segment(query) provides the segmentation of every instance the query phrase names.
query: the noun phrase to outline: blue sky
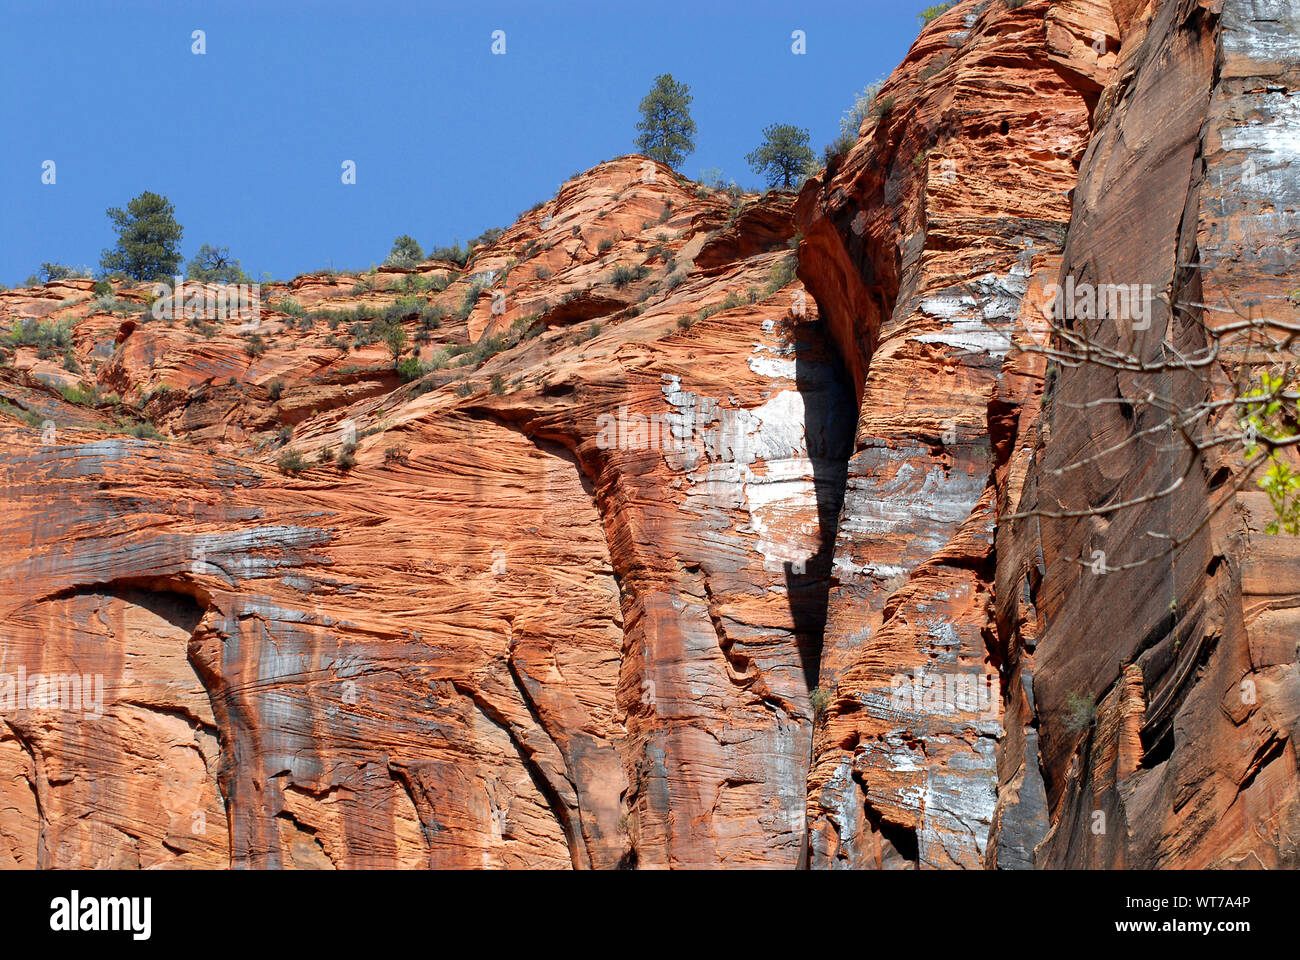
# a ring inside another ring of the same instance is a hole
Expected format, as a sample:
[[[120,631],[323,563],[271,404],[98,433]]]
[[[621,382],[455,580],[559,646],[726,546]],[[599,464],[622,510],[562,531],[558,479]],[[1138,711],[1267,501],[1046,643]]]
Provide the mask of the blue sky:
[[[743,162],[769,122],[808,126],[815,150],[831,140],[856,91],[896,67],[919,31],[916,12],[930,0],[686,2],[382,2],[147,2],[59,3],[7,0],[0,18],[0,218],[0,283],[18,284],[46,260],[93,267],[115,238],[104,210],[151,189],[175,204],[187,259],[203,243],[229,246],[251,275],[283,278],[320,268],[359,269],[384,259],[396,234],[411,232],[426,248],[508,224],[575,172],[633,149],[638,103],[660,72],[691,85],[698,149],[680,168],[691,178],[714,166],[746,186],[759,183]],[[492,55],[492,31],[506,31],[506,55]],[[356,185],[340,183],[344,160],[356,161]],[[195,29],[206,31],[206,55],[191,53]],[[806,33],[806,54],[791,53],[796,28]],[[55,161],[55,185],[40,182],[45,160]]]

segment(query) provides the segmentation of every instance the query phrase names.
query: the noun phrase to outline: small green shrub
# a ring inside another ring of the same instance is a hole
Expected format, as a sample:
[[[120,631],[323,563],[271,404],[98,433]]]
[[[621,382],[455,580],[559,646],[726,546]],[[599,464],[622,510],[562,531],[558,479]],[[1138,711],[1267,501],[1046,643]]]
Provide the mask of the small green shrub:
[[[359,306],[352,309],[339,310],[317,309],[310,312],[304,319],[318,319],[325,320],[332,330],[343,324],[350,324],[364,321],[375,316],[376,308],[367,306]]]
[[[429,331],[441,328],[446,314],[446,309],[437,304],[428,304],[420,310],[419,316],[422,329]]]
[[[420,316],[422,310],[427,304],[422,298],[414,296],[405,296],[399,298],[391,304],[385,308],[379,319],[393,323]]]
[[[67,349],[71,343],[72,319],[46,322],[29,318],[15,322],[9,331],[1,340],[10,347],[24,346],[47,347],[62,351]]]
[[[405,357],[397,363],[396,368],[398,374],[403,382],[410,382],[419,378],[429,371],[417,356]]]
[[[454,316],[458,320],[465,321],[473,311],[485,286],[478,282],[470,283]]]
[[[613,286],[620,289],[647,276],[650,271],[643,265],[633,268],[619,263],[614,269],[609,279]]]
[[[729,292],[723,302],[706,306],[699,311],[696,318],[696,322],[701,322],[720,312],[739,306],[743,305],[744,300],[733,292]]]
[[[90,273],[84,268],[75,268],[58,263],[43,262],[36,276],[28,277],[29,281],[35,279],[36,283],[28,283],[27,286],[34,286],[57,280],[88,277]]]
[[[843,132],[824,148],[823,155],[823,164],[827,164],[836,157],[848,153],[857,142],[857,133]]]
[[[67,402],[78,405],[96,405],[101,399],[99,392],[94,386],[75,385],[61,387],[60,391]]]
[[[1072,735],[1081,733],[1091,728],[1095,722],[1097,714],[1097,706],[1094,698],[1072,691],[1067,694],[1064,703],[1065,715],[1063,726],[1066,732]]]
[[[385,265],[411,269],[424,259],[424,255],[419,243],[409,235],[401,235],[395,239],[390,252],[385,261]]]
[[[791,255],[784,258],[772,269],[767,283],[764,288],[764,296],[770,296],[784,287],[795,279],[798,263],[797,255]]]
[[[475,365],[480,365],[489,358],[506,349],[511,345],[502,337],[483,337],[468,351]]]
[[[408,342],[408,336],[402,326],[397,323],[393,323],[384,331],[383,338],[395,362],[399,359]]]
[[[37,411],[19,408],[4,398],[0,398],[0,412],[21,420],[33,427],[42,427],[46,417]]]
[[[146,422],[138,422],[121,428],[120,432],[138,439],[160,441],[165,439],[152,423]]]
[[[471,249],[479,246],[490,247],[499,239],[503,236],[505,232],[504,228],[494,227],[486,230],[478,236],[468,242]]]
[[[950,57],[945,56],[937,58],[926,64],[920,72],[919,76],[922,81],[926,81],[937,75],[945,69],[951,61]]]
[[[467,263],[471,253],[471,249],[461,247],[458,239],[453,246],[444,246],[433,249],[429,254],[430,259],[440,260],[452,262],[462,267]]]
[[[306,469],[308,465],[302,454],[294,450],[285,450],[280,455],[277,461],[277,466],[282,474],[296,474]]]
[[[918,20],[922,26],[927,25],[949,10],[956,5],[956,0],[949,0],[949,2],[940,3],[923,9],[918,15]]]

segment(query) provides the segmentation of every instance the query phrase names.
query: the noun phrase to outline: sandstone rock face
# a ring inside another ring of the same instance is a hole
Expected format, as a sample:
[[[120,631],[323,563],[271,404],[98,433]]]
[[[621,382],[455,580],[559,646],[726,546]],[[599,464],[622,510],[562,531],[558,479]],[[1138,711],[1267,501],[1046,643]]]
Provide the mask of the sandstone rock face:
[[[858,145],[837,168],[803,190],[798,213],[808,252],[801,251],[800,274],[815,295],[859,383],[859,419],[836,542],[819,683],[831,698],[816,740],[809,784],[812,864],[825,867],[982,866],[998,792],[998,751],[1002,730],[1000,658],[989,648],[997,493],[1020,410],[1034,374],[1013,342],[1017,320],[1055,275],[1070,215],[1069,193],[1089,137],[1088,85],[1057,68],[1045,40],[1042,3],[1014,9],[964,4],[936,20],[883,90],[894,109],[865,122]]]
[[[1061,369],[1042,422],[1018,509],[1052,504],[1052,511],[1131,500],[1185,478],[1173,496],[1107,515],[1007,525],[999,545],[998,638],[1030,696],[1016,698],[1008,727],[1038,727],[1037,764],[1027,745],[1023,775],[1009,757],[1000,770],[1007,777],[1041,778],[1042,809],[1019,811],[995,845],[1021,846],[1041,833],[1035,861],[1045,867],[1294,867],[1300,859],[1300,808],[1295,741],[1300,710],[1299,636],[1292,613],[1300,587],[1296,541],[1263,533],[1274,510],[1253,483],[1241,485],[1225,450],[1193,462],[1158,410],[1095,402],[1148,390],[1191,410],[1207,393],[1202,378]],[[1295,85],[1300,54],[1294,42],[1300,23],[1291,4],[1163,3],[1139,39],[1122,47],[1118,81],[1103,97],[1092,142],[1082,165],[1062,274],[1097,283],[1140,283],[1166,295],[1153,299],[1149,330],[1110,328],[1111,341],[1145,361],[1207,348],[1204,326],[1219,327],[1251,312],[1293,325],[1300,235],[1294,106],[1274,91]],[[1053,473],[1146,428],[1161,431],[1067,475]],[[1072,560],[1083,554],[1118,569],[1156,557],[1145,566],[1100,577]],[[1079,701],[1097,706],[1091,729],[1070,721]],[[1171,554],[1148,530],[1188,541]]]
[[[1221,303],[1266,303],[1274,320],[1295,322],[1296,180],[1283,171],[1295,148],[1284,90],[1294,81],[1294,13],[1285,4],[1055,4],[961,5],[937,20],[887,86],[894,110],[867,122],[851,155],[802,192],[797,215],[806,239],[799,274],[816,297],[859,385],[860,416],[836,543],[819,682],[830,694],[809,777],[811,863],[827,867],[1072,867],[1295,866],[1297,637],[1286,613],[1297,595],[1294,540],[1261,535],[1272,510],[1263,494],[1235,483],[1234,464],[1212,451],[1173,493],[1111,513],[1104,509],[1163,490],[1188,471],[1188,451],[1154,408],[1138,416],[1118,401],[1151,391],[1179,410],[1204,400],[1202,377],[1127,375],[1093,365],[1051,365],[1032,347],[1050,343],[1048,284],[1144,284],[1158,293],[1146,331],[1107,326],[1101,342],[1147,361],[1204,347]]]
[[[1270,503],[1212,454],[1174,494],[1111,515],[1053,516],[1141,495],[1185,471],[1187,454],[1164,437],[1061,471],[1158,422],[1156,414],[1091,403],[1131,389],[1114,371],[1047,364],[1049,288],[1065,279],[1150,285],[1167,296],[1122,348],[1149,359],[1206,334],[1171,304],[1255,300],[1295,313],[1296,217],[1293,12],[1267,0],[1032,0],[1019,6],[965,0],[924,29],[850,151],[794,195],[728,197],[639,156],[606,162],[569,182],[461,265],[443,262],[263,285],[250,309],[169,317],[156,290],[118,284],[107,303],[82,279],[0,294],[0,325],[63,324],[67,344],[15,337],[0,388],[0,867],[946,868],[1296,866],[1300,825],[1295,541],[1263,534]],[[1117,567],[1160,549],[1147,530],[1189,537],[1172,555],[1103,575],[1078,562],[1100,550]],[[395,323],[425,368],[400,374],[384,337]],[[1150,388],[1191,404],[1201,381],[1167,374]],[[212,301],[217,290],[187,283],[174,302]]]
[[[41,383],[24,347],[2,389],[12,405],[3,435],[3,670],[38,676],[86,675],[103,686],[89,711],[20,703],[4,712],[5,863],[24,866],[555,867],[799,865],[806,849],[805,782],[828,556],[821,548],[838,509],[854,401],[793,270],[791,195],[731,202],[637,157],[595,168],[518,222],[452,282],[446,264],[361,278],[309,277],[261,291],[263,316],[236,316],[208,325],[128,310],[125,321],[78,301],[51,311],[28,291],[5,295],[9,316],[73,317],[72,355],[125,404],[73,405]],[[349,329],[326,312],[395,303],[414,277],[418,304],[403,321],[422,356],[458,354],[418,383],[402,384],[382,343],[337,349]],[[275,465],[290,450],[311,466],[285,475]],[[131,435],[134,418],[156,425],[163,441]],[[440,324],[416,319],[427,306],[444,307]],[[118,298],[143,303],[146,290],[121,289]],[[336,459],[355,440],[355,467]],[[707,245],[707,270],[690,262]]]

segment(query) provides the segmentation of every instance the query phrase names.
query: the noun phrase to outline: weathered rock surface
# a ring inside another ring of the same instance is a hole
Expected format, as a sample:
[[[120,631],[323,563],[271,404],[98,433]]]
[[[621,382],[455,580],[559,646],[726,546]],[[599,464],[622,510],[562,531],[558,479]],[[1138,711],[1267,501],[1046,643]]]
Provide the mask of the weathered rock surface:
[[[826,867],[981,866],[997,795],[997,756],[1002,722],[999,660],[989,643],[997,488],[1017,410],[1030,389],[1030,370],[1011,342],[1021,311],[1055,275],[1070,214],[1069,193],[1090,134],[1087,89],[1055,66],[1045,41],[1042,3],[1011,10],[993,4],[961,6],[935,21],[884,89],[894,109],[867,120],[855,150],[800,196],[798,216],[805,238],[799,266],[859,384],[860,414],[837,537],[819,683],[830,699],[814,747],[810,805],[812,863]]]
[[[727,219],[731,203],[636,157],[599,166],[518,223],[443,290],[415,294],[447,309],[441,326],[405,321],[423,354],[503,337],[505,349],[403,386],[379,343],[341,354],[317,311],[392,303],[409,273],[357,278],[309,277],[262,292],[265,314],[200,326],[132,312],[124,323],[78,303],[40,316],[74,316],[73,353],[131,406],[74,407],[22,374],[8,374],[3,392],[15,405],[57,422],[55,437],[11,421],[3,434],[3,669],[103,677],[102,715],[47,709],[6,709],[3,748],[7,862],[56,866],[797,866],[805,851],[804,790],[826,568],[822,530],[836,515],[852,402],[811,309],[793,310],[790,197],[746,198],[734,219],[766,227],[715,243],[709,273],[691,270],[690,258]],[[156,423],[165,443],[94,430],[118,410]],[[557,320],[568,303],[606,303],[599,327]],[[275,469],[285,450],[299,451],[313,465],[290,476]],[[355,467],[317,462],[356,438]],[[35,314],[27,291],[5,296],[12,316]]]
[[[1149,331],[1105,325],[1096,340],[1149,361],[1207,345],[1201,322],[1219,324],[1216,305],[1263,303],[1275,319],[1295,321],[1296,179],[1284,172],[1296,149],[1286,89],[1294,86],[1296,21],[1288,4],[1225,3],[960,5],[934,23],[887,85],[894,109],[865,123],[857,148],[801,194],[797,216],[806,237],[799,267],[859,385],[861,414],[836,543],[820,675],[829,702],[816,736],[809,782],[811,863],[828,867],[1089,867],[1296,866],[1297,861],[1297,635],[1287,613],[1300,593],[1294,540],[1261,535],[1272,508],[1251,485],[1225,499],[1239,470],[1213,451],[1174,493],[1110,513],[1106,508],[1161,491],[1187,470],[1188,450],[1170,430],[1145,436],[1165,415],[1153,407],[1139,417],[1117,400],[1151,392],[1183,410],[1204,399],[1201,377],[1126,375],[1094,365],[1047,367],[1049,283],[1148,284],[1156,293]],[[1190,538],[1160,558],[1166,542]]]
[[[1049,395],[1051,409],[1040,424],[1018,509],[1068,510],[1132,500],[1185,479],[1172,496],[1099,517],[1020,522],[1003,528],[998,554],[998,638],[1030,696],[1012,700],[1009,728],[1038,727],[1037,762],[1026,748],[1024,777],[1040,777],[1046,803],[997,836],[997,847],[1042,835],[1034,862],[1043,867],[1295,867],[1300,861],[1296,736],[1300,729],[1300,638],[1293,613],[1300,593],[1300,552],[1293,538],[1263,533],[1274,512],[1263,492],[1241,482],[1226,449],[1190,463],[1186,445],[1165,427],[1161,410],[1096,402],[1150,390],[1185,410],[1222,395],[1220,375],[1209,385],[1185,374],[1135,375],[1063,368]],[[1294,324],[1299,316],[1293,294],[1300,260],[1300,212],[1295,107],[1280,90],[1294,89],[1300,69],[1297,11],[1289,3],[1178,3],[1162,3],[1149,24],[1128,23],[1115,83],[1103,96],[1095,134],[1083,163],[1061,275],[1097,283],[1147,283],[1156,291],[1149,330],[1108,325],[1100,338],[1147,361],[1208,347],[1206,331],[1251,313]],[[1161,432],[1064,475],[1053,473],[1146,428]],[[1100,576],[1076,560],[1104,555],[1106,567],[1144,566]],[[1078,723],[1079,704],[1096,704],[1092,726]],[[1171,553],[1153,532],[1188,541]],[[1215,374],[1227,374],[1237,351],[1228,349]],[[1236,430],[1231,416],[1217,427]]]
[[[1097,454],[1158,421],[1109,402],[1133,387],[1114,371],[1047,366],[1047,288],[1064,280],[1147,284],[1166,294],[1147,331],[1114,334],[1139,357],[1193,349],[1204,330],[1168,304],[1257,300],[1295,319],[1297,216],[1294,13],[1281,0],[1032,0],[1019,6],[966,0],[925,28],[852,148],[799,193],[731,199],[638,156],[606,162],[569,182],[461,266],[443,262],[262,286],[260,309],[221,318],[154,318],[147,289],[117,284],[110,304],[81,279],[0,294],[0,323],[66,323],[67,346],[10,348],[0,385],[0,867],[685,867],[944,868],[1297,866],[1300,552],[1292,539],[1264,535],[1268,498],[1234,483],[1230,459],[1208,457],[1174,494],[1105,517],[1049,515],[1128,500],[1173,479],[1187,456],[1167,439]],[[390,310],[428,371],[405,383],[373,318]],[[1160,549],[1147,530],[1189,537],[1172,556],[1107,575],[1078,562],[1101,550],[1113,567]],[[1168,375],[1151,388],[1192,404],[1199,382]]]

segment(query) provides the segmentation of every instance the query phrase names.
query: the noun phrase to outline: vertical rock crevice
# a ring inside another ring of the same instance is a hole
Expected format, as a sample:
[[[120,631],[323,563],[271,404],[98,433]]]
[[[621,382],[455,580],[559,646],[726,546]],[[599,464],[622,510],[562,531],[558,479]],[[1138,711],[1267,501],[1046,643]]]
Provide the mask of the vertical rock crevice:
[[[813,866],[983,866],[997,802],[998,754],[1008,668],[994,629],[995,519],[1000,489],[1012,467],[1022,408],[1042,375],[1013,348],[1055,274],[1070,217],[1068,196],[1088,139],[1090,113],[1111,66],[1080,40],[1097,24],[1086,16],[1044,24],[1045,5],[960,4],[928,26],[883,91],[853,150],[805,188],[795,209],[803,234],[800,273],[825,313],[858,383],[860,414],[836,541],[820,682],[833,693],[817,736],[809,793]],[[980,82],[995,72],[998,95]]]

